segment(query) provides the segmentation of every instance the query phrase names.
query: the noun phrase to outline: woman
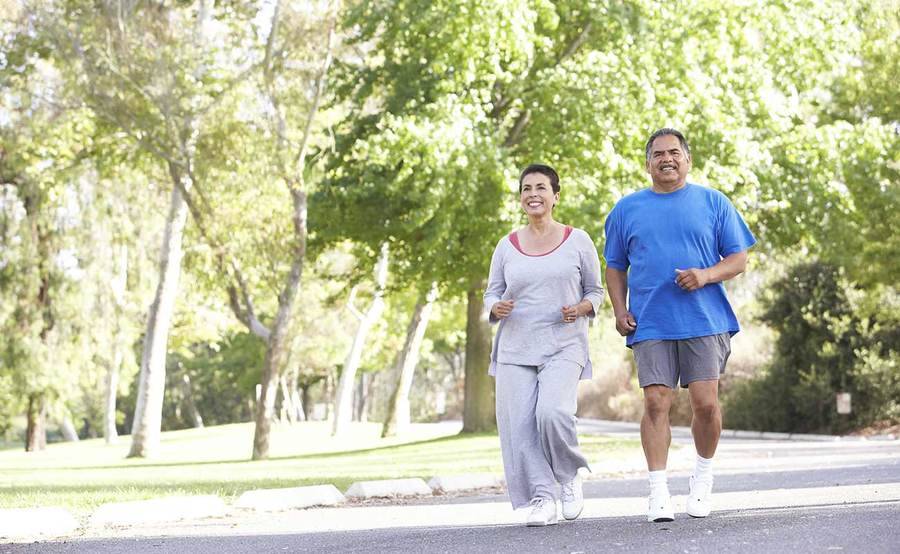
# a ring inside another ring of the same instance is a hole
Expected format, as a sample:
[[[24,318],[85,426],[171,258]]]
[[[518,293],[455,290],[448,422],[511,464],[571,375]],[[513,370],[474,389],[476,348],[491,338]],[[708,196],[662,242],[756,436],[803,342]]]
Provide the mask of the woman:
[[[556,524],[558,520],[556,498],[561,497],[564,518],[571,521],[581,515],[583,499],[578,469],[589,467],[578,446],[575,424],[578,380],[591,377],[587,335],[588,318],[595,315],[603,299],[599,259],[594,245],[587,233],[555,221],[551,212],[560,199],[559,178],[554,168],[536,163],[524,169],[519,178],[520,205],[528,218],[528,224],[500,240],[493,254],[484,301],[491,323],[500,323],[493,345],[490,372],[496,379],[496,413],[509,498],[515,509],[532,505],[527,521],[528,526]]]

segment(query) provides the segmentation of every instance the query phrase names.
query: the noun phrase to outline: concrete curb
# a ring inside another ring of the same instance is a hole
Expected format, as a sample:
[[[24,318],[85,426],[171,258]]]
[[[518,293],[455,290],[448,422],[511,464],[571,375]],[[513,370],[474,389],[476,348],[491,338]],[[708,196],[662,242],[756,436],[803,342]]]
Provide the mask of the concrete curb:
[[[305,508],[313,506],[332,506],[344,503],[346,499],[333,484],[277,489],[265,489],[248,491],[242,494],[234,505],[235,508],[262,511],[276,511]]]
[[[32,539],[37,538],[46,539],[71,534],[79,527],[79,523],[71,513],[63,508],[49,507],[45,508],[21,509],[0,509],[0,539]]]
[[[213,495],[202,496],[173,496],[141,501],[103,504],[91,515],[89,526],[96,527],[123,525],[131,525],[139,523],[158,523],[173,522],[188,519],[195,519],[222,516],[227,513],[226,505],[220,497]]]
[[[491,474],[483,473],[476,473],[474,474],[439,476],[435,476],[430,479],[427,484],[435,494],[483,488],[496,487],[503,486],[505,482],[503,477]]]
[[[351,485],[346,492],[344,496],[355,498],[380,498],[400,496],[410,496],[433,495],[432,489],[421,478],[410,478],[408,479],[400,479],[356,482]]]

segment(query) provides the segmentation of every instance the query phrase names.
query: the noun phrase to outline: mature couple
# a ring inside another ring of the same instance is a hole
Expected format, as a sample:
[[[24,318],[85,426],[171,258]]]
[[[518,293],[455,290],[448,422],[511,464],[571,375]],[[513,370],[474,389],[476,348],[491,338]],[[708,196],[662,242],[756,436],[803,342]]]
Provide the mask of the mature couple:
[[[748,250],[756,241],[728,198],[715,190],[686,182],[692,159],[688,142],[680,132],[665,127],[652,134],[645,145],[645,165],[653,186],[620,199],[605,221],[606,282],[615,317],[615,326],[634,353],[645,401],[640,435],[649,471],[649,522],[673,521],[674,513],[667,484],[666,463],[671,437],[668,415],[677,384],[688,389],[693,413],[692,430],[697,454],[686,510],[693,517],[705,517],[711,512],[712,462],[722,427],[718,398],[718,380],[730,353],[730,337],[740,329],[721,283],[744,271]],[[561,502],[564,519],[577,519],[584,505],[579,469],[589,467],[579,449],[575,424],[578,380],[591,377],[586,318],[595,317],[603,298],[598,255],[589,234],[553,220],[553,208],[560,200],[559,176],[547,165],[530,165],[519,178],[519,199],[529,224],[501,239],[493,254],[484,303],[491,322],[500,324],[493,346],[490,372],[496,378],[496,413],[509,498],[515,509],[532,506],[526,520],[529,526],[554,524],[558,522],[557,497]]]

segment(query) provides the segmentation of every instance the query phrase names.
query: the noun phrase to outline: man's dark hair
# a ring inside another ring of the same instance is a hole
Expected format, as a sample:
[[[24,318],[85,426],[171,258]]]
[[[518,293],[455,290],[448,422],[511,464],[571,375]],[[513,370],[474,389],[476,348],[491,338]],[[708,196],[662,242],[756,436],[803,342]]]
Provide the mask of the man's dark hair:
[[[559,177],[556,171],[548,165],[540,164],[531,164],[522,171],[519,178],[519,194],[522,190],[522,182],[525,176],[534,173],[541,173],[549,178],[552,189],[554,193],[560,192]]]
[[[654,132],[649,138],[645,147],[645,157],[646,161],[650,160],[651,147],[656,138],[667,135],[676,136],[679,140],[681,147],[687,158],[691,158],[690,147],[687,140],[681,132],[671,128],[661,128]]]

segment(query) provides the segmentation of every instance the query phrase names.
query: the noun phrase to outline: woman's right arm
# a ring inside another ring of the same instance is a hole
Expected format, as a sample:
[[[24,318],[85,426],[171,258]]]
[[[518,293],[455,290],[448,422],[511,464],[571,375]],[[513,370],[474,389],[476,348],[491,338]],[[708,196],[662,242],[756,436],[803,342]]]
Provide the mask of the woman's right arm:
[[[501,301],[507,287],[503,270],[503,239],[497,245],[493,253],[490,268],[487,285],[483,297],[484,305],[484,311],[488,313],[488,319],[490,323],[496,323],[500,320],[493,312],[493,308],[496,303]]]

